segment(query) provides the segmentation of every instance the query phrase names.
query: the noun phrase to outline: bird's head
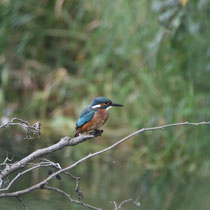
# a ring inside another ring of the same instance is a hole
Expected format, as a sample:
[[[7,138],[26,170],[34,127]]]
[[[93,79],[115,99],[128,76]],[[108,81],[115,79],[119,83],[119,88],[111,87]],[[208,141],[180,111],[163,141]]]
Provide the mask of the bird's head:
[[[122,107],[123,105],[115,103],[114,103],[109,99],[105,97],[98,97],[94,99],[93,100],[90,105],[92,109],[93,108],[106,109],[108,109],[114,106],[118,107]]]

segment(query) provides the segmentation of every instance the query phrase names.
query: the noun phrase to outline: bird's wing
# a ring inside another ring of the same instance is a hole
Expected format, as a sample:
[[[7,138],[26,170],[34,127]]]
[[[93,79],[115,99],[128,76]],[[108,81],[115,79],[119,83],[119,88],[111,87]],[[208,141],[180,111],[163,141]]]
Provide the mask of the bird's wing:
[[[89,122],[93,117],[95,113],[95,110],[93,110],[89,107],[85,108],[87,109],[84,109],[79,118],[76,124],[76,129],[77,129],[83,125],[87,122]]]

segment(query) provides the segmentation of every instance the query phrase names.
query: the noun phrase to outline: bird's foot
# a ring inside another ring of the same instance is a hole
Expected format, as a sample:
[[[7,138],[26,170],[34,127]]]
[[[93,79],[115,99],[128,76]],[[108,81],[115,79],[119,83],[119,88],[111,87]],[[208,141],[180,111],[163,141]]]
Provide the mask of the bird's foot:
[[[94,137],[101,136],[103,132],[103,130],[95,129],[95,130],[89,133],[90,134],[96,136]]]

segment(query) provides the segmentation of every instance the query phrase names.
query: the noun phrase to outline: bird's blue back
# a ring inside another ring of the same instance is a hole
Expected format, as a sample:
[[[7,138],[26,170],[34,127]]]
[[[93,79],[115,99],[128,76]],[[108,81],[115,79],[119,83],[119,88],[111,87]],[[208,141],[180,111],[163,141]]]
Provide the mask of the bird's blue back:
[[[84,109],[81,114],[76,124],[76,129],[77,129],[83,125],[87,122],[89,122],[93,117],[96,111],[97,110],[94,110],[90,107],[88,107]]]

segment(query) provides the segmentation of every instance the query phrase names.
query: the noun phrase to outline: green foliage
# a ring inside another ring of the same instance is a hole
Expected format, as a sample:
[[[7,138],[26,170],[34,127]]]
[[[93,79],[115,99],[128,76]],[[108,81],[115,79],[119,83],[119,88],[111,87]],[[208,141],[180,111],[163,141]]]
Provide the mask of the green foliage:
[[[123,109],[112,109],[110,115],[110,120],[104,128],[105,132],[103,137],[95,139],[73,148],[66,148],[63,153],[58,152],[50,157],[54,160],[59,161],[64,166],[73,162],[91,152],[97,151],[107,146],[137,129],[181,121],[201,121],[210,119],[210,49],[209,45],[210,29],[210,9],[207,0],[196,1],[172,0],[155,0],[151,1],[139,0],[128,1],[124,0],[106,1],[94,0],[65,1],[59,8],[59,0],[54,1],[20,0],[6,0],[0,2],[0,112],[2,121],[7,118],[18,117],[32,122],[41,121],[42,125],[42,135],[41,140],[22,142],[23,136],[19,130],[9,130],[1,131],[0,152],[0,159],[3,159],[5,150],[15,154],[15,160],[36,149],[54,143],[62,136],[74,134],[75,123],[81,111],[95,96],[105,96],[115,101],[125,105]],[[108,209],[112,208],[110,200],[120,201],[127,198],[141,196],[142,209],[208,209],[208,198],[210,173],[209,166],[209,127],[181,127],[143,134],[125,143],[114,150],[97,157],[74,169],[73,173],[81,177],[81,185],[85,194],[85,198],[91,203]],[[48,209],[52,209],[54,204],[56,210],[61,200],[68,206],[68,201],[61,197],[53,204],[45,202],[54,196],[42,193],[34,198],[29,196],[29,205],[37,209],[43,204]],[[72,181],[64,178],[62,182],[52,184],[63,186],[66,191],[72,190],[74,196]],[[44,172],[37,173],[27,176],[28,184],[36,181],[34,177],[42,177],[46,176]],[[43,200],[38,203],[34,203],[36,199]],[[134,208],[128,205],[127,209]]]

